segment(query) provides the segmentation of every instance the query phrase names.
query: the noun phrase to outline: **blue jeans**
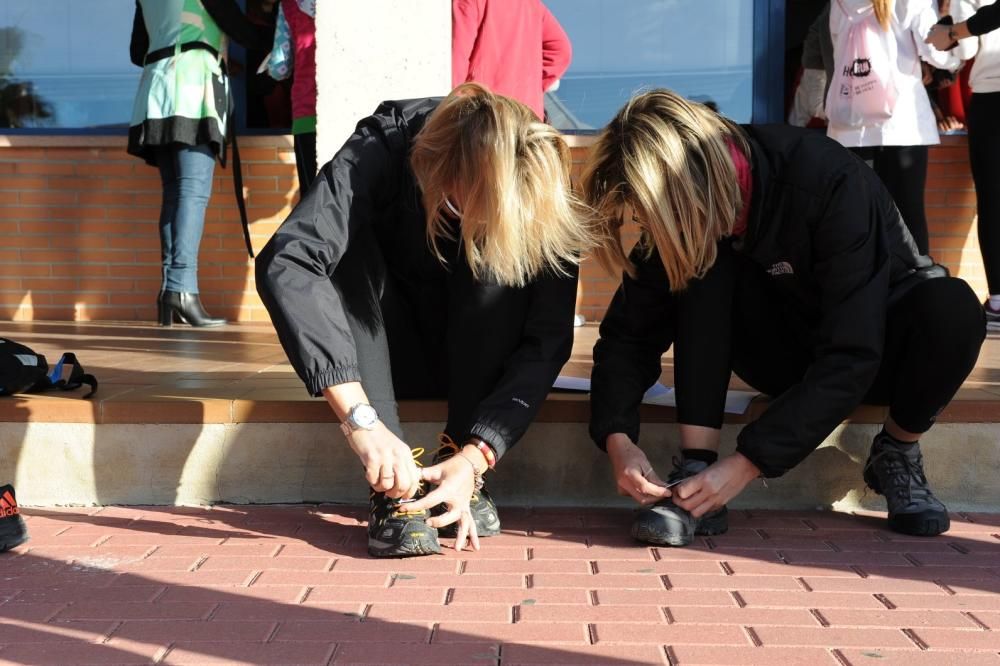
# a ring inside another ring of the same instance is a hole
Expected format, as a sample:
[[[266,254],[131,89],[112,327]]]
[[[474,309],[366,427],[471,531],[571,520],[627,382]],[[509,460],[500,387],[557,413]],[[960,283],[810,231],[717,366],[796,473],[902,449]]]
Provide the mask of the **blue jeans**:
[[[205,211],[211,194],[215,164],[214,151],[207,145],[192,146],[183,144],[173,144],[158,148],[156,158],[162,182],[163,192],[160,220],[162,271],[162,290],[193,293],[198,293],[197,269],[199,248],[204,227]]]

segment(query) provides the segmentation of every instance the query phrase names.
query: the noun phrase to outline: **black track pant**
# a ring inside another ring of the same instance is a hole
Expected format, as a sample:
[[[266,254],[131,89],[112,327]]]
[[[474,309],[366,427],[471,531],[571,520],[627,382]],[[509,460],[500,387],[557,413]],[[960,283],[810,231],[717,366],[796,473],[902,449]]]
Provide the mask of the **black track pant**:
[[[347,306],[346,311],[357,352],[362,385],[373,407],[390,430],[403,438],[395,400],[447,400],[448,409],[445,433],[457,441],[468,434],[473,424],[475,409],[495,389],[509,359],[520,346],[531,301],[529,290],[495,286],[476,281],[464,261],[452,261],[453,273],[443,277],[437,270],[429,280],[404,280],[394,276],[387,266],[371,230],[361,229],[337,271],[342,277],[337,287]],[[576,280],[566,279],[564,299],[570,309],[575,294]],[[371,281],[367,287],[360,286],[363,281]],[[412,443],[425,446],[431,443]]]
[[[745,258],[722,253],[719,260],[736,273],[732,295],[731,336],[712,334],[723,326],[710,320],[714,315],[719,322],[729,319],[716,301],[699,307],[696,312],[679,311],[678,318],[698,319],[701,335],[682,336],[683,328],[679,329],[674,361],[679,423],[720,428],[729,368],[758,391],[771,396],[779,395],[804,378],[813,353],[807,343],[807,328],[770,288],[764,271]],[[976,295],[964,281],[951,277],[928,279],[916,285],[888,308],[883,359],[878,373],[863,403],[889,406],[892,419],[907,432],[926,433],[974,367],[985,335],[984,316]],[[730,365],[717,347],[727,336],[731,341]]]
[[[299,184],[300,196],[307,191],[315,178],[317,173],[317,151],[316,144],[317,136],[316,132],[294,134],[294,146]]]
[[[891,195],[921,254],[929,254],[929,241],[924,198],[928,168],[928,146],[883,146],[851,149],[875,170]]]
[[[978,215],[978,236],[990,294],[1000,294],[1000,92],[990,93],[974,93],[967,113],[969,153],[972,173],[976,188]]]

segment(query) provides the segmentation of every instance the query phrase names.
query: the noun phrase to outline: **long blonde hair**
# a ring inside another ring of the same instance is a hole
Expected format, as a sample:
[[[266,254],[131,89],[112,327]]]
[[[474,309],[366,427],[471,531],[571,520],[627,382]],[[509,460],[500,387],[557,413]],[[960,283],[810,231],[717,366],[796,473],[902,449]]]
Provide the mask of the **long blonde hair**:
[[[476,278],[488,278],[507,286],[523,286],[547,269],[565,275],[569,266],[578,263],[581,255],[596,245],[595,233],[601,228],[593,211],[572,191],[570,178],[571,150],[556,129],[538,121],[528,106],[491,92],[481,84],[469,83],[457,87],[433,112],[415,140],[410,163],[422,192],[427,218],[427,238],[439,260],[445,263],[438,242],[452,236],[447,210],[460,212],[459,232],[467,262]]]
[[[743,204],[735,169],[729,149],[730,142],[749,156],[748,146],[740,130],[730,121],[701,104],[694,103],[669,90],[654,90],[632,98],[599,135],[585,166],[581,184],[586,198],[602,219],[607,242],[595,250],[595,256],[609,273],[619,276],[623,271],[634,277],[635,269],[622,245],[621,226],[630,216],[640,224],[640,243],[648,254],[658,250],[672,291],[684,290],[690,280],[703,276],[717,259],[717,240],[730,235]]]
[[[875,15],[877,20],[884,30],[889,30],[894,6],[895,0],[873,0],[872,3]]]

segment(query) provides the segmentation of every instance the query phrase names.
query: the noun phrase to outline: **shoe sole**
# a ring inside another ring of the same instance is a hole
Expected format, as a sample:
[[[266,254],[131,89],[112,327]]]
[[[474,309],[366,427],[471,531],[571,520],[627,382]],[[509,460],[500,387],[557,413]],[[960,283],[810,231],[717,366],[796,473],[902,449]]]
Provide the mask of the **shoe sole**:
[[[638,521],[633,524],[632,531],[633,538],[645,543],[675,547],[683,547],[691,544],[696,536],[712,536],[722,534],[728,531],[728,511],[724,508],[716,515],[703,518],[693,532],[687,530],[687,526],[683,521],[670,517],[667,529],[659,530]]]
[[[437,536],[437,531],[425,525],[409,525],[404,528],[400,543],[392,543],[381,541],[369,535],[368,540],[368,552],[372,557],[381,558],[396,558],[411,557],[440,554],[441,549]]]
[[[942,534],[950,529],[950,518],[947,512],[935,511],[928,511],[914,514],[903,514],[889,515],[887,521],[890,530],[899,533],[914,536],[925,536],[930,537]],[[868,487],[874,492],[884,496],[882,492],[876,476],[867,470],[871,469],[866,464],[866,469],[863,475],[863,479]]]

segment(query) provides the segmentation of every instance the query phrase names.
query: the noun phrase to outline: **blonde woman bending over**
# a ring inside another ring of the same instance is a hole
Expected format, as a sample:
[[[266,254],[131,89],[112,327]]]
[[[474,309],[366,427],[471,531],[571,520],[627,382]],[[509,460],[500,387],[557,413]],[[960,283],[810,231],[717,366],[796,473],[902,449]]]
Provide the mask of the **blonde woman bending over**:
[[[522,437],[571,352],[578,257],[593,245],[594,216],[570,190],[570,152],[559,132],[537,120],[529,108],[475,84],[465,84],[446,98],[383,103],[373,115],[363,120],[256,260],[257,286],[290,361],[312,395],[324,395],[339,419],[349,445],[360,458],[372,491],[368,551],[379,558],[439,553],[438,528],[457,524],[455,548],[479,547],[479,537],[499,533],[497,510],[482,486],[482,476]],[[419,470],[403,437],[396,409],[396,399],[448,399],[448,416],[440,464]],[[416,500],[424,481],[438,488]]]
[[[603,321],[594,351],[591,436],[609,454],[619,490],[645,506],[633,526],[634,537],[651,543],[683,546],[699,534],[717,534],[728,529],[726,506],[754,477],[778,477],[799,464],[862,402],[890,406],[883,430],[875,437],[863,473],[864,482],[887,499],[889,528],[908,534],[936,535],[949,529],[948,511],[932,494],[923,471],[919,441],[974,367],[984,335],[983,311],[970,287],[919,253],[888,192],[871,169],[836,142],[807,130],[783,126],[740,126],[667,90],[658,90],[631,99],[599,137],[584,172],[583,189],[615,240],[597,252],[604,265],[624,279]],[[661,354],[672,345],[682,457],[669,475],[658,476],[639,446],[639,404],[644,391],[659,377]],[[731,371],[772,399],[767,410],[738,434],[736,452],[720,459],[718,453],[726,393]],[[617,231],[624,220],[637,221],[642,241],[627,255]],[[661,478],[682,483],[668,490]]]

